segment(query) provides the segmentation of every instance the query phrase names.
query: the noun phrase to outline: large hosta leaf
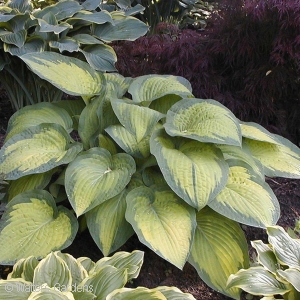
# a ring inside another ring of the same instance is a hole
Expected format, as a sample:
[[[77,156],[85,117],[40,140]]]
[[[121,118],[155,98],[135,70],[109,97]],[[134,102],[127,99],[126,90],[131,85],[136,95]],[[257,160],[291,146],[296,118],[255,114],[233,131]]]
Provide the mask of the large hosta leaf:
[[[124,288],[118,289],[114,291],[107,296],[106,300],[130,300],[134,299],[153,300],[166,300],[167,298],[161,292],[157,290],[153,290],[142,287],[138,287],[134,289],[128,288]]]
[[[160,286],[151,290],[154,291],[159,291],[167,298],[165,299],[174,300],[197,300],[191,295],[192,294],[184,293],[177,288],[175,287]]]
[[[103,87],[102,87],[105,83],[104,76],[89,66],[89,64],[73,57],[68,57],[58,53],[50,52],[44,51],[46,52],[34,53],[29,53],[22,56],[22,59],[31,69],[35,73],[40,77],[48,81],[58,88],[69,94],[81,96],[84,95],[91,95],[100,94]]]
[[[150,109],[146,107],[141,107],[132,103],[132,101],[116,100],[111,101],[112,107],[120,122],[129,132],[135,136],[138,143],[140,141],[151,133],[154,127],[157,123],[164,115],[154,110]]]
[[[300,149],[295,145],[288,140],[284,138],[277,135],[273,135],[276,137],[277,144],[273,143],[245,138],[245,141],[249,148],[254,158],[258,159],[264,167],[264,171],[265,175],[272,177],[277,176],[291,178],[300,178]]]
[[[215,100],[206,99],[208,100],[193,98],[191,99],[184,99],[174,104],[170,109],[167,114],[165,126],[167,133],[172,136],[182,136],[197,140],[201,142],[206,142],[231,145],[236,146],[241,146],[241,129],[238,121],[232,113],[232,112]]]
[[[177,95],[182,97],[192,97],[191,89],[189,82],[181,77],[174,76],[170,75],[144,75],[146,76],[141,76],[133,80],[132,84],[129,87],[128,91],[132,96],[133,102],[142,102],[147,103],[160,98],[167,95]]]
[[[220,215],[207,207],[197,213],[197,226],[190,258],[189,261],[196,269],[202,280],[211,287],[216,290],[235,299],[240,299],[239,295],[240,293],[237,288],[226,289],[226,285],[227,279],[229,275],[235,273],[242,268],[248,267],[248,249],[246,240],[243,232],[237,223]]]
[[[82,149],[82,144],[78,143],[70,144],[71,139],[65,130],[61,125],[46,123],[30,127],[20,133],[15,135],[7,141],[0,151],[0,173],[4,173],[6,179],[14,180],[26,175],[46,172],[60,165],[70,163]]]
[[[107,256],[112,252],[116,250],[122,246],[134,232],[131,225],[125,220],[126,202],[126,197],[128,193],[128,189],[124,189],[121,193],[111,199],[108,200],[86,213],[87,225],[92,236],[97,245],[105,256]]]
[[[195,221],[195,211],[178,197],[169,189],[152,186],[151,188],[145,187],[139,187],[131,191],[127,196],[127,202],[126,219],[133,227],[141,242],[145,244],[159,255],[181,269],[182,269],[188,257],[190,251],[196,224]]]
[[[133,17],[122,15],[116,19],[115,15],[121,12],[116,12],[113,18],[114,24],[108,23],[99,25],[95,25],[93,29],[93,34],[98,37],[105,42],[109,42],[117,40],[131,40],[131,41],[135,40],[139,37],[147,33],[148,29],[147,25],[139,20]]]
[[[129,182],[132,175],[135,171],[135,163],[132,157],[124,153],[120,153],[112,156],[106,149],[100,148],[93,148],[79,156],[67,167],[65,180],[66,190],[69,200],[77,215],[78,216],[88,211],[107,200],[115,196],[121,192]]]
[[[151,138],[150,146],[151,152],[155,157],[167,183],[177,195],[189,204],[199,210],[205,206],[208,202],[216,197],[226,184],[229,170],[228,166],[219,150],[213,145],[201,143],[197,141],[193,141],[179,138],[172,138],[167,135],[163,129],[154,132]]]
[[[278,261],[283,265],[289,266],[291,268],[296,268],[300,269],[300,240],[291,238],[287,232],[283,228],[279,226],[271,226],[267,228],[268,238],[270,243],[273,247],[274,251]]]
[[[265,228],[267,226],[276,224],[280,215],[280,208],[279,203],[275,195],[267,183],[258,178],[255,173],[251,172],[247,165],[239,164],[235,161],[233,166],[231,166],[227,184],[223,190],[219,193],[215,199],[208,204],[212,209],[225,216],[240,223],[253,226]]]
[[[104,73],[104,76],[107,82],[112,83],[114,88],[113,89],[114,92],[116,92],[116,98],[122,98],[123,96],[127,91],[129,86],[133,79],[129,77],[125,77],[117,73]]]
[[[241,288],[248,293],[255,295],[271,296],[273,295],[280,294],[282,295],[290,291],[282,282],[277,280],[275,276],[266,270],[262,267],[253,267],[246,270],[242,269],[235,274],[230,275],[228,279],[228,288],[236,287]]]
[[[32,255],[36,257],[43,257],[53,250],[63,249],[71,244],[75,236],[78,229],[78,224],[76,219],[72,213],[66,208],[61,206],[57,208],[54,200],[48,192],[40,190],[33,190],[21,194],[15,197],[12,201],[8,203],[7,208],[0,221],[0,242],[1,246],[0,251],[0,260],[1,264],[12,264],[18,259]]]
[[[300,292],[300,273],[299,269],[295,269],[289,268],[291,269],[282,270],[278,270],[278,274],[293,285],[295,289],[299,292]]]
[[[67,132],[71,132],[72,128],[73,122],[67,111],[52,104],[47,102],[43,102],[32,105],[24,107],[13,114],[9,120],[7,129],[7,133],[5,141],[9,139],[14,135],[19,133],[31,126],[38,125],[42,123],[52,123],[59,124],[66,129]]]

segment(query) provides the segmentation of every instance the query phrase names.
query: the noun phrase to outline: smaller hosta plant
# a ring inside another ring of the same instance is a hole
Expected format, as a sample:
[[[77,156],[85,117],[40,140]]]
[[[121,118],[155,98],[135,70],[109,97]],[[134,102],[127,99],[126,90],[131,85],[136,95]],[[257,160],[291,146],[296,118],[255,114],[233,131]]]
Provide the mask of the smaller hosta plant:
[[[7,182],[7,209],[0,224],[0,263],[11,264],[17,259],[31,255],[43,257],[51,251],[63,249],[72,242],[78,228],[77,217],[84,218],[94,240],[105,256],[117,250],[135,233],[139,240],[162,257],[181,269],[188,260],[196,269],[199,275],[209,286],[235,299],[240,298],[240,288],[226,288],[227,278],[242,268],[248,268],[248,249],[245,237],[238,223],[265,228],[276,224],[280,214],[279,201],[265,181],[265,175],[300,178],[300,149],[282,137],[272,134],[258,124],[241,122],[225,107],[215,100],[194,98],[190,83],[182,77],[172,76],[147,75],[135,78],[125,78],[117,74],[101,74],[83,61],[51,52],[25,54],[21,58],[36,74],[69,94],[82,95],[82,101],[36,104],[20,110],[10,119],[5,143],[0,152],[0,171]]]
[[[300,299],[300,240],[296,238],[292,238],[281,226],[269,226],[267,229],[269,244],[265,244],[260,240],[250,242],[257,252],[257,260],[256,265],[247,269],[241,269],[235,274],[230,275],[227,284],[228,288],[237,287],[242,289],[248,293],[254,295],[266,296],[264,299],[275,299],[274,296],[281,295],[281,298],[276,297],[276,299],[295,300]]]
[[[183,299],[190,300],[195,299],[192,295],[185,293],[174,287],[169,287],[163,286],[153,289],[149,289],[140,287],[136,289],[130,289],[124,287],[127,282],[138,277],[143,261],[144,252],[138,251],[134,251],[130,253],[124,252],[118,252],[111,257],[105,257],[96,262],[86,257],[82,257],[75,259],[71,254],[63,253],[57,251],[49,254],[43,259],[39,261],[33,256],[19,260],[14,266],[12,272],[8,275],[7,280],[0,280],[0,299],[24,299],[24,300],[45,299],[78,300],[109,299],[136,299],[141,296],[144,300],[151,299]]]

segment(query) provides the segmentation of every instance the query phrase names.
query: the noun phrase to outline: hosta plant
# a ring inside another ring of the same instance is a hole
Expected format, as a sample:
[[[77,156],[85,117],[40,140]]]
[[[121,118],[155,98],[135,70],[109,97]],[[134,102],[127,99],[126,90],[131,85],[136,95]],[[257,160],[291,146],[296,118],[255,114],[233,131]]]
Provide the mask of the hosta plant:
[[[124,12],[120,11],[109,12],[102,8],[99,0],[87,0],[81,4],[74,0],[63,0],[42,9],[34,9],[30,0],[12,0],[0,5],[0,79],[13,105],[16,110],[27,104],[32,104],[43,101],[53,101],[61,98],[62,93],[59,89],[55,89],[49,82],[42,80],[30,71],[19,57],[26,53],[49,51],[60,52],[67,56],[73,56],[88,62],[93,69],[104,71],[115,71],[116,54],[109,43],[116,40],[134,40],[147,32],[148,26],[131,15],[144,9],[139,6],[137,10]]]
[[[226,287],[227,278],[242,268],[248,268],[248,257],[247,244],[239,223],[263,228],[276,224],[280,213],[278,200],[265,181],[265,175],[300,178],[300,149],[282,137],[272,134],[257,124],[240,122],[228,109],[212,99],[198,99],[193,96],[189,82],[182,77],[151,75],[134,78],[125,78],[117,74],[103,74],[91,68],[88,64],[74,58],[68,58],[56,53],[43,52],[23,55],[22,59],[36,74],[69,94],[82,95],[82,99],[71,102],[42,103],[26,107],[15,113],[9,121],[5,143],[0,152],[0,171],[7,182],[7,209],[0,223],[0,264],[12,264],[18,259],[31,255],[43,257],[52,251],[65,248],[72,242],[78,228],[77,218],[84,219],[94,240],[105,256],[116,250],[135,233],[141,242],[181,270],[188,260],[196,269],[200,277],[211,287],[232,298],[239,299],[240,289]]]
[[[234,287],[238,287],[253,295],[261,295],[270,300],[275,299],[275,296],[281,295],[281,298],[276,297],[276,299],[295,300],[300,299],[300,240],[296,238],[292,238],[281,226],[271,226],[267,228],[269,244],[265,244],[260,240],[250,242],[257,252],[258,255],[256,264],[252,267],[248,269],[241,269],[235,274],[230,275],[228,282],[228,288]]]
[[[195,299],[192,295],[185,293],[174,287],[161,286],[153,289],[149,289],[141,287],[134,289],[124,287],[127,282],[138,277],[143,261],[143,252],[139,251],[133,251],[132,253],[122,252],[118,252],[111,257],[105,257],[96,262],[86,257],[75,258],[69,254],[56,251],[49,254],[39,262],[34,256],[21,259],[15,263],[12,271],[8,276],[7,280],[0,280],[0,295],[1,299],[22,299],[26,300],[49,299],[72,300],[90,300],[97,299],[101,300],[134,299],[159,299],[163,300],[170,299],[181,299],[190,300]]]

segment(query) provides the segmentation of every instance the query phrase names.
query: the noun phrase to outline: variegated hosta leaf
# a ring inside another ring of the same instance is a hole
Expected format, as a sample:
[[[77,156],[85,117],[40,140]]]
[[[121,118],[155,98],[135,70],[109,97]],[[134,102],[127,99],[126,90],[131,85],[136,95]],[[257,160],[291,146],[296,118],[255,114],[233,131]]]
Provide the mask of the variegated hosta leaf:
[[[90,258],[86,257],[79,257],[77,260],[84,268],[89,274],[90,272],[90,270],[95,266],[95,262],[93,262]]]
[[[182,99],[183,98],[178,95],[172,94],[168,94],[164,96],[151,102],[150,106],[148,107],[152,109],[158,111],[163,114],[166,115],[169,109],[176,103]]]
[[[260,240],[256,240],[258,241],[251,241],[251,244],[253,248],[257,251],[258,255],[258,260],[260,264],[262,264],[265,269],[274,274],[276,274],[277,268],[278,270],[277,260],[270,245],[265,244]]]
[[[300,269],[300,240],[291,238],[288,234],[282,227],[278,226],[271,226],[267,228],[268,238],[269,241],[272,246],[278,261],[283,265],[288,266],[291,268],[296,268]]]
[[[33,290],[32,282],[26,281],[24,279],[20,278],[13,278],[15,279],[4,280],[0,280],[0,299],[15,300],[27,300],[30,295],[32,290]]]
[[[35,258],[36,257],[30,256],[25,259],[21,259],[18,261],[16,263],[13,267],[12,273],[8,274],[7,279],[18,278],[22,278],[27,281],[32,282],[33,282],[34,270],[38,264],[40,262]]]
[[[1,36],[1,40],[5,43],[10,44],[12,44],[18,47],[19,48],[21,48],[24,44],[26,40],[27,35],[27,31],[24,29],[17,32],[8,33],[4,35]]]
[[[149,146],[150,135],[146,137],[139,141],[136,138],[136,137],[125,128],[121,125],[112,125],[108,127],[105,130],[116,143],[127,153],[134,157],[139,158],[147,158],[150,154],[150,144]]]
[[[71,292],[62,292],[55,288],[52,288],[48,287],[45,285],[40,289],[36,289],[37,291],[32,292],[28,299],[29,300],[43,300],[47,299],[64,300],[74,300],[74,298]]]
[[[277,144],[245,138],[245,141],[249,148],[253,156],[260,161],[264,168],[265,175],[272,177],[276,176],[279,177],[295,178],[300,179],[300,149],[295,145],[288,140],[284,138],[274,134],[278,143]]]
[[[157,123],[164,115],[154,110],[150,109],[146,107],[141,107],[132,103],[132,101],[127,101],[116,99],[111,101],[112,107],[121,124],[133,135],[136,137],[137,142],[139,142],[151,133]]]
[[[78,222],[72,213],[66,208],[61,206],[57,208],[54,200],[48,192],[41,190],[34,190],[20,194],[7,204],[7,208],[0,221],[0,260],[1,264],[11,264],[20,258],[30,256],[43,257],[53,250],[63,249],[70,245],[76,235],[78,228]]]
[[[239,160],[245,163],[250,166],[255,174],[256,174],[263,180],[265,180],[264,172],[263,167],[260,162],[254,159],[250,151],[247,147],[246,144],[243,144],[243,148],[235,146],[229,145],[217,145],[217,146],[222,152],[226,160],[233,160],[231,159]]]
[[[179,268],[182,269],[189,255],[196,225],[195,220],[195,211],[166,187],[159,188],[157,185],[150,188],[146,187],[139,187],[133,190],[128,194],[126,199],[127,203],[126,220],[131,224],[138,236],[140,241],[154,251],[159,255]]]
[[[252,122],[240,122],[240,124],[242,132],[242,136],[249,139],[256,140],[264,142],[266,142],[274,144],[279,144],[281,143],[277,141],[277,139],[276,135],[271,133],[259,124]]]
[[[216,197],[226,184],[229,170],[228,166],[224,159],[220,150],[213,145],[201,143],[200,142],[179,138],[169,137],[162,128],[154,132],[151,138],[150,145],[151,153],[155,156],[161,171],[166,181],[175,193],[190,205],[199,210],[205,206],[210,201]]]
[[[46,283],[50,288],[55,287],[59,288],[65,286],[67,291],[71,291],[72,279],[71,273],[66,262],[55,252],[52,252],[43,259],[41,261],[35,269],[34,274],[33,282],[34,286],[41,286]]]
[[[235,273],[242,268],[248,267],[248,246],[243,232],[237,223],[221,215],[220,215],[207,207],[197,213],[197,226],[189,262],[194,266],[202,280],[210,287],[222,293],[235,299],[240,299],[239,295],[240,291],[236,288],[227,289],[226,286],[227,279],[229,275]]]
[[[82,50],[81,51],[85,57],[90,66],[91,66],[96,70],[104,72],[113,72],[117,71],[115,67],[115,64],[117,60],[116,54],[114,50],[111,46],[103,44],[99,45],[91,45],[87,46]]]
[[[128,40],[132,41],[135,40],[141,36],[145,35],[147,32],[149,27],[144,23],[133,17],[123,15],[117,19],[113,16],[113,24],[109,23],[98,25],[94,25],[92,34],[96,36],[105,42],[111,42],[117,40]]]
[[[58,257],[62,258],[67,265],[69,270],[70,270],[72,282],[72,285],[77,285],[82,282],[82,281],[86,276],[87,278],[88,273],[85,268],[81,265],[82,264],[71,255],[66,253],[57,252],[55,253]]]
[[[135,163],[133,158],[127,154],[121,153],[112,156],[106,149],[98,148],[93,148],[79,156],[67,166],[65,181],[66,191],[70,202],[77,215],[78,216],[90,210],[98,205],[120,193],[126,186],[129,182],[133,173],[135,172]]]
[[[8,202],[12,199],[17,195],[23,192],[35,189],[43,189],[47,186],[50,181],[52,176],[57,170],[56,168],[53,169],[45,173],[28,175],[20,178],[16,180],[11,181],[9,186],[8,193]]]
[[[126,195],[128,194],[128,190],[124,189],[121,193],[114,197],[97,206],[85,214],[88,227],[91,235],[98,246],[102,252],[104,256],[108,256],[112,252],[116,250],[122,246],[134,233],[131,225],[125,220],[126,202]]]
[[[54,33],[58,35],[67,30],[71,28],[71,27],[68,23],[64,22],[59,23],[61,24],[56,24],[54,25],[50,24],[44,20],[42,19],[38,19],[39,29],[40,27],[39,32]],[[51,43],[50,41],[50,46],[52,47]],[[55,48],[57,47],[57,43],[55,47]]]
[[[93,95],[100,94],[105,83],[105,77],[88,65],[89,64],[73,57],[68,57],[58,53],[45,51],[38,53],[29,53],[22,56],[21,58],[30,68],[30,69],[40,77],[48,81],[52,84],[66,93],[79,96],[86,95]]]
[[[187,80],[177,76],[167,75],[144,75],[146,76],[141,76],[133,80],[133,81],[129,87],[128,91],[132,96],[133,101],[136,102],[150,103],[152,101],[160,98],[167,95],[177,95],[181,97],[193,97],[190,84]]]
[[[103,24],[107,22],[113,23],[112,17],[111,17],[110,13],[104,10],[99,12],[96,12],[96,11],[92,13],[90,11],[86,11],[82,10],[74,15],[74,16],[68,19],[68,23],[72,24],[71,25],[75,24],[79,20],[85,21],[97,24]],[[92,9],[86,9],[89,10],[94,10],[98,7],[99,3],[98,3],[97,7],[96,7]],[[87,1],[86,0],[83,4],[82,2],[82,6],[85,6]],[[90,37],[92,36],[90,35],[89,35]]]
[[[130,280],[138,277],[143,261],[144,256],[144,252],[138,250],[134,250],[134,251],[130,253],[122,251],[117,252],[111,257],[104,257],[98,261],[95,265],[93,269],[90,270],[90,273],[97,273],[102,268],[105,266],[109,265],[117,268],[118,269],[127,269],[127,273],[128,281]]]
[[[131,83],[133,79],[129,77],[124,77],[121,75],[117,73],[105,73],[103,74],[107,82],[112,83],[114,87],[114,91],[116,92],[116,98],[121,98],[127,92],[128,88]]]
[[[245,291],[253,295],[257,295],[270,296],[278,294],[283,295],[289,291],[288,287],[287,287],[282,283],[276,279],[275,275],[269,272],[262,267],[252,267],[249,269],[243,269],[239,270],[236,274],[229,275],[227,287],[230,288],[234,287],[243,289]]]
[[[177,288],[175,287],[160,286],[151,290],[154,291],[158,291],[162,293],[166,298],[166,299],[175,300],[196,300],[191,294],[185,293],[184,293]]]
[[[295,269],[289,268],[291,269],[282,270],[278,270],[278,274],[283,278],[292,284],[295,289],[299,292],[300,292],[300,273],[299,269]]]
[[[80,48],[80,46],[78,42],[75,39],[67,37],[56,41],[50,41],[49,43],[49,47],[58,49],[60,52],[61,54],[63,51],[74,52],[78,52]]]
[[[9,120],[7,130],[7,134],[5,140],[6,141],[16,134],[20,133],[24,130],[32,126],[38,125],[42,123],[55,123],[60,125],[68,132],[72,131],[73,122],[67,111],[52,104],[47,102],[41,102],[30,106],[26,106],[15,112]]]
[[[118,153],[116,145],[113,141],[113,140],[106,136],[102,134],[98,134],[100,135],[97,137],[98,142],[96,144],[97,147],[103,148],[107,150],[113,155]]]
[[[60,165],[68,163],[73,160],[82,149],[82,144],[78,143],[70,144],[71,138],[62,126],[57,124],[44,123],[42,124],[30,127],[20,133],[15,135],[6,142],[0,151],[0,173],[5,173],[5,179],[14,180],[29,174],[42,173],[46,172]]]
[[[127,281],[127,269],[118,269],[112,266],[107,265],[99,269],[97,273],[92,273],[82,281],[78,288],[91,288],[91,292],[97,296],[96,300],[97,299],[106,299],[107,295],[113,291],[120,288],[124,287]]]
[[[204,142],[232,145],[235,146],[241,146],[241,129],[238,121],[231,111],[217,101],[209,99],[204,100],[202,99],[193,98],[191,99],[184,99],[174,104],[168,111],[165,126],[167,133],[172,136],[180,136],[189,138]]]
[[[248,225],[265,228],[267,226],[276,224],[280,216],[280,205],[275,195],[267,183],[263,181],[245,165],[237,161],[234,161],[230,168],[230,171],[227,184],[223,190],[217,195],[215,199],[208,204],[209,206],[220,214],[238,222]]]
[[[163,294],[163,293],[157,290],[144,288],[145,287],[138,287],[134,289],[128,288],[124,288],[118,289],[114,291],[107,296],[106,300],[130,300],[134,299],[153,300],[167,300],[167,299]]]

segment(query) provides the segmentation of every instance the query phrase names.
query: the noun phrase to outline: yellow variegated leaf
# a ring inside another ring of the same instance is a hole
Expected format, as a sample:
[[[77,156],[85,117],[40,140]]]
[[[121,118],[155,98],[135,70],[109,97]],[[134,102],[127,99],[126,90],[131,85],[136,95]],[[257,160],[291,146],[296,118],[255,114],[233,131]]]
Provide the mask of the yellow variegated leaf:
[[[201,142],[206,142],[231,145],[237,146],[241,146],[241,129],[238,121],[231,111],[217,101],[209,99],[204,100],[202,99],[193,98],[189,99],[183,99],[172,106],[167,113],[166,122],[164,125],[168,134],[172,136],[181,136],[197,140]]]
[[[250,150],[252,154],[263,166],[265,175],[271,177],[275,177],[300,178],[300,149],[295,145],[288,140],[282,137],[276,135],[277,144],[245,138],[245,141]]]
[[[167,187],[152,186],[151,188],[145,187],[139,187],[129,192],[126,199],[127,203],[126,220],[131,224],[138,236],[140,241],[146,245],[154,251],[160,256],[167,260],[179,268],[182,269],[189,255],[194,234],[195,226],[195,210],[184,202]]]
[[[42,173],[46,172],[60,165],[70,163],[82,149],[82,144],[78,143],[70,144],[71,138],[62,126],[57,124],[48,124],[44,123],[42,124],[30,127],[20,133],[15,135],[7,141],[0,151],[0,173],[5,173],[5,179],[14,180],[29,174]]]
[[[181,96],[181,98],[186,97],[193,97],[191,90],[191,86],[189,82],[185,79],[181,77],[177,76],[167,75],[144,75],[146,76],[141,76],[133,80],[133,81],[129,87],[128,91],[132,96],[133,101],[136,102],[150,103],[152,101],[160,98],[164,96],[169,94]]]
[[[114,291],[107,296],[106,300],[130,300],[134,299],[153,300],[167,300],[167,299],[163,294],[163,293],[157,290],[153,290],[142,287],[138,287],[134,289],[128,288],[124,288],[118,289]]]
[[[255,175],[248,166],[243,164],[237,165],[235,164],[230,167],[230,171],[227,184],[223,190],[217,195],[215,199],[208,204],[213,209],[219,213],[233,220],[247,225],[265,228],[267,226],[276,224],[280,215],[280,208],[279,203],[275,195],[267,183],[266,183]]]
[[[101,73],[96,71],[87,63],[78,59],[53,52],[41,52],[29,53],[20,57],[30,68],[35,73],[40,77],[48,81],[55,86],[68,94],[81,96],[84,95],[93,95],[100,94],[105,83],[105,79]]]
[[[100,148],[92,148],[76,158],[76,159],[69,164],[66,170],[65,183],[66,191],[70,202],[77,215],[78,216],[90,210],[98,205],[120,193],[127,185],[136,169],[134,159],[126,153],[120,153],[112,156],[106,149]]]
[[[78,224],[76,218],[69,210],[62,206],[57,208],[54,200],[48,192],[41,190],[34,190],[25,192],[16,196],[13,200],[8,203],[7,208],[0,221],[0,264],[10,264],[23,257],[34,256],[38,258],[46,256],[49,252],[65,248],[71,244],[78,230]]]
[[[38,125],[42,123],[53,123],[60,124],[67,132],[71,132],[73,130],[72,128],[73,122],[67,111],[52,104],[47,102],[43,102],[32,105],[24,107],[12,115],[10,119],[8,124],[7,133],[5,141],[9,140],[12,136],[21,132],[31,126]]]
[[[230,274],[236,273],[239,269],[248,267],[249,263],[247,242],[243,232],[238,223],[218,214],[211,209],[207,207],[196,214],[197,226],[189,262],[194,266],[202,280],[210,287],[226,295],[235,299],[240,299],[240,290],[237,288],[227,288],[226,283]]]
[[[197,141],[179,138],[173,138],[167,135],[163,129],[155,131],[152,135],[150,145],[151,152],[155,157],[162,173],[166,181],[175,193],[190,205],[199,210],[205,206],[209,201],[213,200],[226,184],[229,170],[228,164],[224,160],[221,152],[214,145],[201,143]]]

